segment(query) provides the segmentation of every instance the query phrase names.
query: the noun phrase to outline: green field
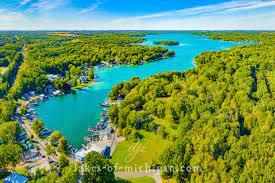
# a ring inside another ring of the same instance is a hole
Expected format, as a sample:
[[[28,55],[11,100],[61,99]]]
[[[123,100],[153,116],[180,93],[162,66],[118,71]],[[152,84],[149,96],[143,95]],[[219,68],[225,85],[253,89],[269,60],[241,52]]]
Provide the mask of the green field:
[[[152,177],[145,176],[143,177],[139,177],[137,178],[125,179],[128,180],[132,183],[155,183],[155,181]]]
[[[111,160],[113,164],[117,165],[116,169],[121,171],[125,170],[125,167],[132,167],[134,171],[135,169],[133,168],[137,168],[137,170],[145,170],[146,168],[146,163],[149,167],[151,165],[153,160],[157,160],[159,156],[163,149],[164,149],[169,145],[169,141],[164,139],[159,135],[154,134],[153,132],[149,132],[141,131],[141,133],[144,137],[141,141],[137,142],[127,141],[120,142],[117,147],[115,151]],[[139,166],[143,166],[140,169]]]
[[[117,182],[115,183],[155,183],[155,180],[151,177],[146,176],[142,177],[135,178],[125,179],[121,179],[117,180]]]

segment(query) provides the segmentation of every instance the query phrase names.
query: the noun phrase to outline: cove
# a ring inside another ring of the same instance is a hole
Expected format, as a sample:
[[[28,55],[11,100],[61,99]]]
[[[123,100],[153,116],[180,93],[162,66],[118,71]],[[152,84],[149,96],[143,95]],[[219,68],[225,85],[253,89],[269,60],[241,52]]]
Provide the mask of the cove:
[[[183,71],[194,67],[195,66],[193,62],[195,57],[203,52],[208,51],[222,50],[227,49],[233,46],[246,44],[242,43],[228,42],[216,40],[209,40],[204,36],[197,36],[184,32],[178,32],[174,33],[169,33],[146,36],[147,41],[141,45],[153,46],[153,41],[168,40],[180,41],[180,46],[166,46],[169,50],[173,50],[177,53],[175,57],[145,64],[136,66],[117,66],[110,68],[101,68],[95,70],[96,77],[94,84],[86,88],[77,90],[75,94],[70,94],[51,98],[35,107],[38,118],[42,119],[47,128],[53,130],[59,130],[70,143],[76,147],[80,147],[84,142],[83,137],[88,134],[87,127],[95,127],[100,118],[101,109],[100,105],[107,97],[113,86],[122,81],[126,81],[135,76],[143,78],[159,73],[169,71]]]

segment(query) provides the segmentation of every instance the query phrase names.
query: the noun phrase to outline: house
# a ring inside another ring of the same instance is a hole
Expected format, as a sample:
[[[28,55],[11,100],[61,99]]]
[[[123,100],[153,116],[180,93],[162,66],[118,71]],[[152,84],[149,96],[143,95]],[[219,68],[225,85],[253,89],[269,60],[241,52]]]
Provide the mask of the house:
[[[44,129],[41,131],[41,135],[44,136],[49,137],[50,136],[52,132],[50,130]]]
[[[119,103],[123,101],[123,98],[119,97],[117,100],[117,103]]]
[[[13,173],[9,175],[9,176],[4,179],[4,183],[26,183],[29,179],[22,175],[18,174],[14,172]]]
[[[84,76],[80,76],[82,77],[79,77],[78,81],[81,83],[86,83],[87,82],[87,78]]]
[[[51,93],[56,89],[51,85],[47,85],[45,91],[47,93]]]
[[[82,149],[79,151],[75,153],[75,158],[80,161],[83,161],[86,155],[91,152],[94,151],[100,153],[105,149],[103,149],[101,148],[95,144],[92,144],[91,147],[90,147],[87,149]]]
[[[59,77],[58,75],[51,74],[47,74],[48,79],[51,81],[53,81]]]
[[[27,150],[29,151],[25,151],[24,150],[23,155],[25,162],[35,162],[40,159],[39,152],[36,150]]]
[[[104,66],[104,64],[100,64],[102,63],[98,64],[93,68],[97,69],[105,67]]]
[[[22,96],[21,99],[23,100],[27,100],[27,97],[26,96]]]
[[[59,90],[56,90],[51,93],[55,96],[61,95],[63,93]]]
[[[29,92],[30,96],[34,96],[35,95],[35,91],[31,91]]]
[[[23,135],[20,135],[18,139],[20,142],[20,143],[24,143],[29,139],[25,134],[21,134]]]

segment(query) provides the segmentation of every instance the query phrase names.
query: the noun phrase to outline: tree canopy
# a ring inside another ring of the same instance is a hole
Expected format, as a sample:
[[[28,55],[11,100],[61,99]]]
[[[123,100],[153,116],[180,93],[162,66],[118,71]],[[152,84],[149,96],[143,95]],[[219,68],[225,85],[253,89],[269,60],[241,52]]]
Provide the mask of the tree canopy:
[[[98,183],[111,183],[115,181],[114,171],[114,167],[113,166],[110,162],[105,156],[100,154],[96,152],[92,152],[87,154],[84,160],[85,167],[87,168],[84,172],[82,180],[83,183],[91,183],[89,182]]]
[[[171,139],[174,145],[165,150],[158,162],[161,166],[173,166],[179,170],[182,167],[202,167],[200,172],[193,171],[189,172],[185,169],[181,171],[173,171],[163,170],[163,176],[168,177],[174,177],[180,182],[196,182],[200,181],[211,182],[272,182],[274,178],[274,152],[274,110],[275,102],[274,97],[275,87],[274,73],[275,67],[274,63],[275,47],[274,43],[275,33],[248,34],[244,33],[213,33],[213,39],[219,35],[223,40],[242,41],[260,41],[260,44],[233,47],[229,50],[203,53],[195,58],[195,62],[197,67],[181,73],[177,72],[158,74],[143,80],[133,80],[119,84],[113,88],[110,97],[114,100],[122,96],[124,99],[119,106],[113,106],[108,114],[111,120],[119,129],[128,134],[132,131],[145,130],[157,133],[163,133],[163,129],[166,129],[165,139]],[[159,119],[164,120],[167,125],[158,123]],[[177,133],[171,133],[172,128]]]

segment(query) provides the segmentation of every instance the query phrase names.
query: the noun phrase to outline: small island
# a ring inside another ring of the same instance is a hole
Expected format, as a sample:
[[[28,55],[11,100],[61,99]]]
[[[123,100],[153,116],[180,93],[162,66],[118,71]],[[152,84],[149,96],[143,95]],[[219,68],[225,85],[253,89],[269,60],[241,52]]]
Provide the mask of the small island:
[[[179,42],[178,41],[166,40],[161,40],[163,41],[158,41],[154,42],[155,45],[159,45],[170,46],[174,46],[179,45]]]

